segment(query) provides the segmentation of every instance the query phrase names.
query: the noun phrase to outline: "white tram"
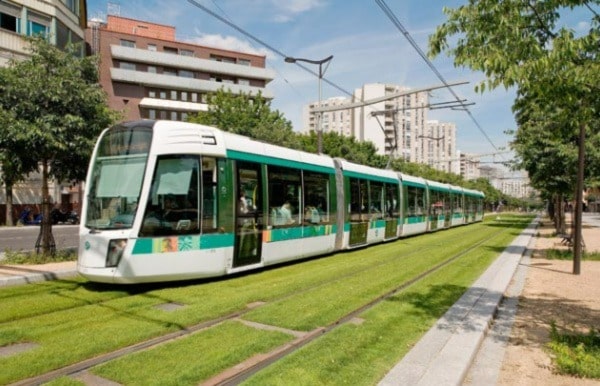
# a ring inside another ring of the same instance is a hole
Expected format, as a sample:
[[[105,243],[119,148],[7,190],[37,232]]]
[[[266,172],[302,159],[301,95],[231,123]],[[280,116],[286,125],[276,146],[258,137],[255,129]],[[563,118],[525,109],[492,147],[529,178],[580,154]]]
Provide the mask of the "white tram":
[[[478,221],[483,218],[483,193],[352,163],[343,160],[279,147],[201,125],[181,122],[144,120],[120,124],[105,130],[100,136],[90,163],[82,212],[78,266],[79,273],[93,281],[115,283],[133,283],[180,280],[220,276],[270,265],[396,239],[400,237]]]

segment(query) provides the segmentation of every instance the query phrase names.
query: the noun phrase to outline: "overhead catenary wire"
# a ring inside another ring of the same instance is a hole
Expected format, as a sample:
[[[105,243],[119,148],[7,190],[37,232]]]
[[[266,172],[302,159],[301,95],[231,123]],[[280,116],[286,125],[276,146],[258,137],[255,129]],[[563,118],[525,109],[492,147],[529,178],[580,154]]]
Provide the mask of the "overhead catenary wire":
[[[478,129],[492,146],[496,151],[498,149],[491,139],[470,111],[467,106],[452,88],[423,51],[412,37],[408,31],[399,20],[385,2],[384,0],[374,0],[384,13],[405,37],[425,62],[438,78],[448,89],[464,110],[467,113]]]
[[[195,0],[188,0],[188,2],[221,21],[245,36],[250,39],[263,46],[275,53],[283,58],[289,56],[262,40],[246,31],[229,20],[219,15]],[[323,77],[322,80],[339,91],[347,95],[352,96],[353,94],[334,83]],[[296,63],[297,66],[310,73],[317,77],[320,75],[313,70],[299,63]]]
[[[257,37],[246,31],[227,18],[221,16],[195,0],[188,0],[188,2],[195,6],[234,29],[246,37],[285,59],[285,58],[289,56]],[[364,101],[362,97],[359,102],[337,107],[332,109],[320,107],[312,110],[316,112],[320,111],[345,109],[348,108],[365,107],[375,112],[379,111],[371,105],[376,101]],[[322,81],[348,96],[354,99],[354,93],[348,91],[331,81],[321,76]],[[305,71],[317,77],[320,77],[318,73],[303,65],[295,61],[296,65]],[[435,86],[429,89],[441,88],[442,87],[449,88],[450,84],[445,81],[443,86]],[[455,93],[455,97],[462,107],[466,106]],[[383,100],[390,99],[394,96],[388,96],[383,98],[375,98]],[[223,14],[227,16],[223,10],[219,7],[217,7]],[[412,92],[407,94],[415,93],[415,91]]]

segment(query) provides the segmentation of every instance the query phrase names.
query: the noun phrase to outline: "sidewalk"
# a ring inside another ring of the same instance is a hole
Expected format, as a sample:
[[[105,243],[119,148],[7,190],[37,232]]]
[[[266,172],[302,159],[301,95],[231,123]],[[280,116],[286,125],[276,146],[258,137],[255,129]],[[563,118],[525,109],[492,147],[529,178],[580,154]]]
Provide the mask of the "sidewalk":
[[[538,221],[536,218],[490,266],[472,286],[421,339],[401,361],[389,372],[379,384],[381,386],[406,385],[461,385],[492,321],[505,292],[509,285],[523,255],[534,238]]]
[[[77,262],[75,261],[52,263],[37,265],[3,265],[0,260],[0,287],[26,284],[36,282],[68,278],[77,276],[76,266]]]
[[[551,244],[552,248],[568,248],[561,244],[559,237],[550,238],[546,235],[539,238],[535,237],[538,220],[535,220],[499,257],[473,285],[422,338],[412,349],[384,378],[378,385],[382,386],[403,385],[496,385],[503,361],[504,353],[517,308],[517,301],[526,281],[530,255],[536,247],[536,243],[540,238]],[[596,213],[585,213],[582,222],[584,226],[582,231],[587,252],[600,251],[600,215]]]

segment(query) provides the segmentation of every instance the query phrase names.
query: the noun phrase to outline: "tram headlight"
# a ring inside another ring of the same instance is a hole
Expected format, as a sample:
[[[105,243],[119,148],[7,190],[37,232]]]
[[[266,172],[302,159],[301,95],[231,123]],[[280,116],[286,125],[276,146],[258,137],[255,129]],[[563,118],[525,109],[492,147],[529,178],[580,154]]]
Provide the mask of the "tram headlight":
[[[116,239],[114,240],[110,240],[108,249],[107,254],[105,266],[108,267],[116,267],[121,259],[125,248],[127,243],[127,239]]]

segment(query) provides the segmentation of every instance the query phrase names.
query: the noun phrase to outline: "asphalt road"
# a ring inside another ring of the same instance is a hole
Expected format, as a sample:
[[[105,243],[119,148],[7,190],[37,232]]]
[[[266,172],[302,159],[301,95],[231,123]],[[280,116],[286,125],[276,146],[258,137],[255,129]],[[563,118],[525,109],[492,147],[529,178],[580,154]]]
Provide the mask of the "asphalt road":
[[[40,227],[36,225],[34,226],[8,227],[0,227],[0,254],[8,251],[27,251],[34,250],[37,239],[40,232]],[[52,230],[57,249],[78,248],[79,237],[78,235],[79,225],[53,225]]]

